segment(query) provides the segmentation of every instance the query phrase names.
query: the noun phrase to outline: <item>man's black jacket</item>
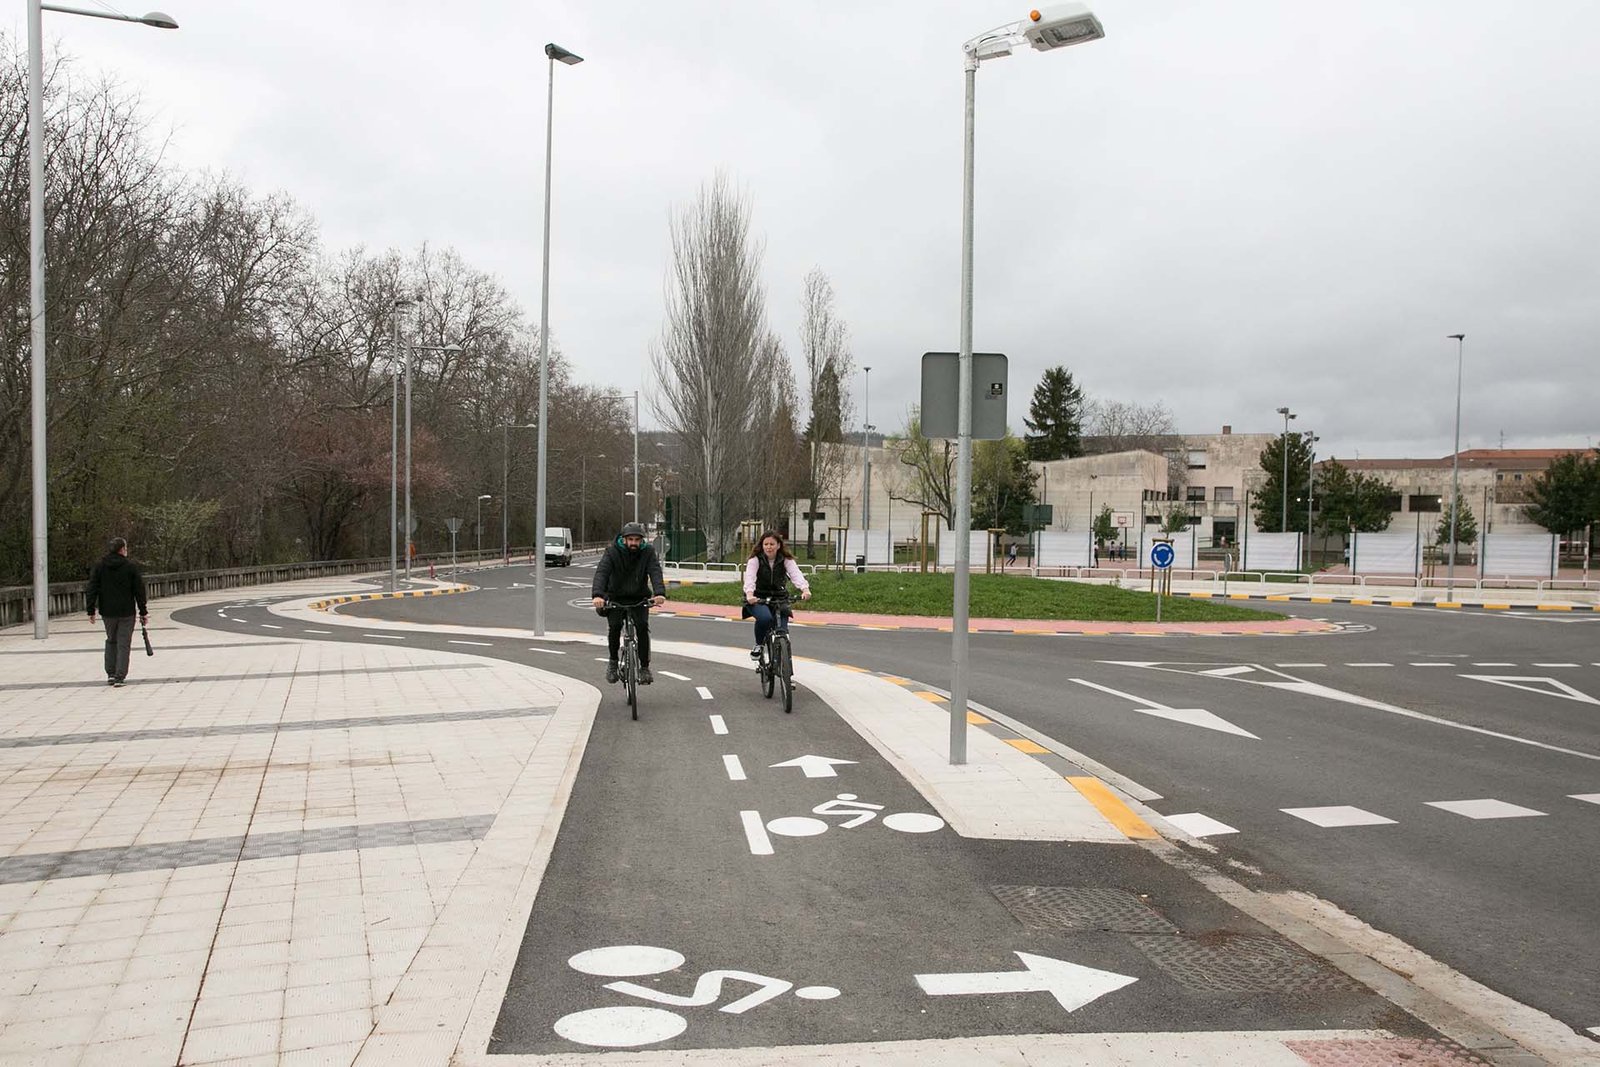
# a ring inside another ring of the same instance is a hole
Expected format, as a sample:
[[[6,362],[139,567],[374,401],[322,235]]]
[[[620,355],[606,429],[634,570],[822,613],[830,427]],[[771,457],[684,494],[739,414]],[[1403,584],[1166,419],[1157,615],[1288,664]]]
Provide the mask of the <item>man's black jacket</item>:
[[[142,574],[138,566],[120,553],[111,551],[92,569],[86,596],[87,611],[91,614],[97,612],[109,618],[127,617],[136,614],[147,614],[146,590]]]
[[[639,602],[652,595],[666,596],[666,591],[661,566],[653,546],[646,541],[636,553],[626,549],[620,537],[608,546],[597,566],[592,586],[591,597],[600,597],[621,602]]]

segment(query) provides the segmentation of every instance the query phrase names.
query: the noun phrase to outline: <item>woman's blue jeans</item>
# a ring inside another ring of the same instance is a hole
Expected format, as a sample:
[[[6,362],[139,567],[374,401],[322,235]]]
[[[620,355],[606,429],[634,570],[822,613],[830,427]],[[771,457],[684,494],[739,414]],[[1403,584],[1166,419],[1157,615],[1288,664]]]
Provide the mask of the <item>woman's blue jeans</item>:
[[[750,611],[754,620],[755,642],[758,646],[763,644],[775,626],[783,632],[787,632],[787,615],[780,615],[775,619],[775,612],[772,606],[764,604],[750,605]]]

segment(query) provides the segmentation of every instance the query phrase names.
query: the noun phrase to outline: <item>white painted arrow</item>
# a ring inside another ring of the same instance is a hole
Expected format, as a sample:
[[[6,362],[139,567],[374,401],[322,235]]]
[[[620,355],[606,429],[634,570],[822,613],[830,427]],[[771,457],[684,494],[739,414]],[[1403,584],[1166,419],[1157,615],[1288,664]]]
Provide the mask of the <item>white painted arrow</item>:
[[[934,996],[1032,992],[1049,992],[1068,1013],[1074,1011],[1109,993],[1135,982],[1136,978],[1051,958],[1017,951],[1016,955],[1027,969],[1020,971],[925,974],[914,976],[926,994]]]
[[[1543,695],[1600,705],[1600,700],[1586,694],[1561,681],[1551,677],[1519,676],[1497,676],[1473,674],[1463,674],[1462,677],[1474,680],[1478,680]]]
[[[1145,706],[1135,707],[1131,709],[1139,713],[1162,718],[1188,725],[1197,726],[1252,739],[1260,739],[1256,735],[1204,709],[1181,709],[1171,708],[1154,701],[1116,690],[1084,679],[1074,678],[1075,683],[1126,699]]]
[[[840,765],[853,764],[857,761],[808,754],[791,760],[769,765],[774,768],[791,767],[799,767],[807,778],[837,777],[833,766]]]

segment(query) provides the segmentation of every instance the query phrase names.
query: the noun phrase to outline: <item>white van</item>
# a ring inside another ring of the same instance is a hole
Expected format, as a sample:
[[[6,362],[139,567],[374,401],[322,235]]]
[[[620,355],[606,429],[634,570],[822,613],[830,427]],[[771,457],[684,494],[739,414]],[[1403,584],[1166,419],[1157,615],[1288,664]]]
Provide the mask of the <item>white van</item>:
[[[550,527],[545,530],[544,543],[545,560],[547,565],[558,566],[571,566],[574,552],[574,544],[571,528]]]

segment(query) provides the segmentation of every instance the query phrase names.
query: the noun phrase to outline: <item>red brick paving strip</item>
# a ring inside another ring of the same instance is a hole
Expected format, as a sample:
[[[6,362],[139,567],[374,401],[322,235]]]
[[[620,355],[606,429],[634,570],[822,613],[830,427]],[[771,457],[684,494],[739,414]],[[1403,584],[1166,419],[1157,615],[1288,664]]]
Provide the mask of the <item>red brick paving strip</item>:
[[[1190,634],[1244,634],[1277,635],[1332,632],[1339,628],[1331,624],[1296,618],[1285,617],[1263,622],[1192,622],[1170,623],[978,618],[970,620],[971,632],[1117,635]],[[808,612],[801,608],[796,610],[794,622],[805,625],[832,625],[949,632],[952,620],[948,617],[827,612]],[[673,605],[670,600],[667,610],[676,615],[739,619],[740,609],[729,605],[697,604]]]

